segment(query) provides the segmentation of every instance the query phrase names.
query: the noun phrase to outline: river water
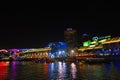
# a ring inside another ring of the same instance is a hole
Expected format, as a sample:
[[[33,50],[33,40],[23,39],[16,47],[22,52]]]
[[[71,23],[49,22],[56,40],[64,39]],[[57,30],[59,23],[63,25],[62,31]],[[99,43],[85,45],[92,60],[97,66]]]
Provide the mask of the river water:
[[[80,62],[72,63],[59,62],[49,63],[43,63],[27,62],[22,61],[24,62],[12,61],[14,62],[0,62],[0,80],[120,80],[120,62],[101,63],[97,64],[84,64]]]

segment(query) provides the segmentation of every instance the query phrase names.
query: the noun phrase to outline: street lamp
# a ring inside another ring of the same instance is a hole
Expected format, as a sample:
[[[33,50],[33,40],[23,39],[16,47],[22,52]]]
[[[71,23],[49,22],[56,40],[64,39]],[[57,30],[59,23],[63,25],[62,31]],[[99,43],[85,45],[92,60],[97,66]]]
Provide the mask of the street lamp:
[[[74,50],[71,50],[72,55],[73,57],[74,51]]]

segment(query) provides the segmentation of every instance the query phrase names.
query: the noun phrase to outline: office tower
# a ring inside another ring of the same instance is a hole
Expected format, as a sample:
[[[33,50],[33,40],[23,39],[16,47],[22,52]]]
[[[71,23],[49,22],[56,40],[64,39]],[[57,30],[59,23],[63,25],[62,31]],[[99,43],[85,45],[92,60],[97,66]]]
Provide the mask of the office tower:
[[[75,48],[76,46],[77,48],[77,41],[78,43],[77,39],[78,41],[77,36],[77,31],[71,28],[66,28],[68,29],[64,31],[64,35],[65,41],[68,45],[68,51],[69,51]]]

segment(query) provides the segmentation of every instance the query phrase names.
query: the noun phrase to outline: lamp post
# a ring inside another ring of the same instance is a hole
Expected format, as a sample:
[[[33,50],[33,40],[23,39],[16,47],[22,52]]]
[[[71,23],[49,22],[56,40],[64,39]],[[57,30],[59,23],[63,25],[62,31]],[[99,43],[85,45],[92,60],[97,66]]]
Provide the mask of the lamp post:
[[[72,57],[74,54],[74,50],[71,50]]]

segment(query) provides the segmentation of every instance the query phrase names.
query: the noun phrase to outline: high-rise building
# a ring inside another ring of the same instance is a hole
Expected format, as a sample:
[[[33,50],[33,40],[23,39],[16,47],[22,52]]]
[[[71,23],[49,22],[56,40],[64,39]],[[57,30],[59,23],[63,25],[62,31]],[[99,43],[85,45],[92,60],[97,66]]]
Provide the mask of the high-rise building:
[[[77,48],[77,41],[78,43],[77,39],[78,41],[77,36],[77,31],[71,28],[66,28],[68,29],[64,31],[64,35],[65,41],[68,45],[68,50],[71,50],[75,48],[76,46]]]

